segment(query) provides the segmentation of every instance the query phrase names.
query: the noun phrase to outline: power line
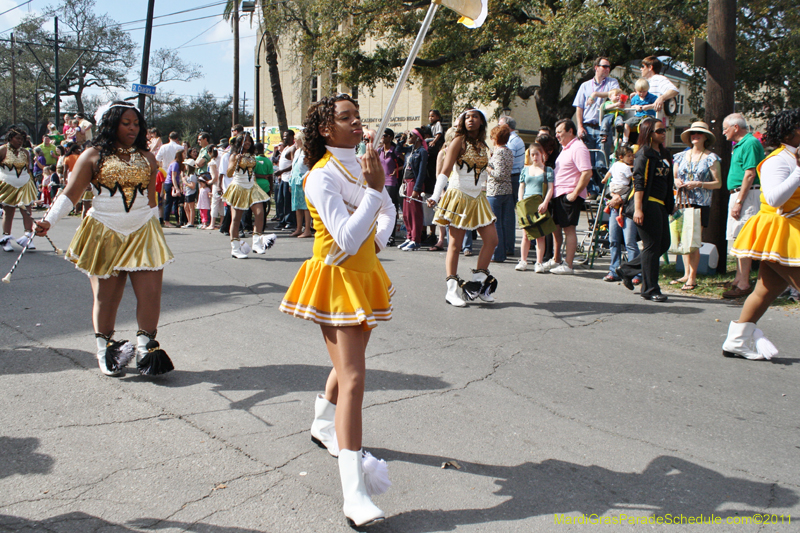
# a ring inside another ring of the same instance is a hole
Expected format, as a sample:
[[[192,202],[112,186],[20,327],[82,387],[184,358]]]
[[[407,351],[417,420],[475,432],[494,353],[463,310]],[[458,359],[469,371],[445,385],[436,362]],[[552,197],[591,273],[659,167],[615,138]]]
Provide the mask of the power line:
[[[180,49],[186,45],[212,29],[216,26],[223,21],[217,21],[208,28],[202,32],[196,35],[192,38],[174,49],[175,50],[176,50]]]
[[[222,14],[215,14],[211,15],[178,21],[176,21],[153,25],[153,28],[174,25],[179,24],[212,18],[222,16]],[[145,29],[145,27],[137,27],[139,28],[121,29],[126,32],[131,32],[139,30]]]
[[[225,39],[198,44],[186,46],[182,48],[189,48],[221,43],[226,42],[231,42],[235,39],[231,38],[229,39]],[[257,35],[246,36],[240,37],[240,40],[251,38],[255,38]]]
[[[9,9],[1,13],[0,12],[0,16],[4,15],[18,8],[31,3],[34,0],[29,0],[25,2],[24,2]],[[5,30],[8,31],[10,30]]]
[[[199,10],[226,4],[228,1],[221,1],[189,9],[178,11],[172,13],[156,16],[152,18],[156,19],[163,18],[189,12],[194,12]],[[146,22],[146,19],[139,19],[141,20],[128,21],[115,24],[119,26],[125,25]]]

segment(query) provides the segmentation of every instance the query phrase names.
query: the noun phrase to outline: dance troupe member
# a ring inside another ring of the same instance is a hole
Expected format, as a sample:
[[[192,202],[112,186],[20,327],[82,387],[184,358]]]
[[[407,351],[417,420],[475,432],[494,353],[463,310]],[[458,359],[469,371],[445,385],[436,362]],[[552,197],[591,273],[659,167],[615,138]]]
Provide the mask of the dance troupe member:
[[[748,258],[761,261],[755,290],[747,297],[738,320],[730,323],[727,337],[723,345],[723,355],[730,357],[741,357],[754,360],[771,359],[779,352],[764,336],[756,324],[772,303],[789,285],[800,291],[800,150],[800,109],[781,111],[767,123],[765,134],[767,145],[780,147],[766,157],[756,168],[761,184],[760,211],[748,220],[733,245],[731,253],[738,258]]]
[[[32,237],[33,219],[31,215],[30,206],[34,204],[38,196],[38,191],[28,169],[30,154],[22,146],[27,136],[25,132],[15,128],[10,128],[6,135],[7,144],[0,148],[0,204],[4,210],[3,235],[0,239],[0,244],[6,252],[14,251],[11,242],[14,238],[11,233],[15,209],[19,208],[23,218],[24,235],[16,240],[19,245],[24,247]],[[28,249],[32,251],[36,247],[30,242]]]
[[[95,116],[98,128],[92,147],[83,152],[76,163],[67,186],[42,221],[37,223],[36,234],[42,236],[73,209],[74,204],[80,202],[87,187],[91,184],[94,195],[93,205],[77,230],[66,252],[66,259],[89,276],[94,298],[92,315],[97,343],[97,357],[100,370],[108,376],[119,376],[132,357],[132,346],[126,341],[113,341],[116,314],[129,276],[137,301],[136,311],[138,326],[136,350],[137,365],[142,374],[156,374],[172,370],[172,365],[155,340],[159,318],[164,266],[174,260],[160,227],[155,188],[158,164],[147,146],[145,118],[133,105],[120,101],[100,108]],[[164,368],[147,368],[154,357],[168,365]]]
[[[267,235],[262,234],[264,227],[263,203],[269,201],[269,196],[256,184],[254,170],[256,164],[255,155],[255,145],[249,133],[245,132],[238,135],[232,143],[230,160],[226,176],[234,178],[224,193],[223,198],[231,208],[231,222],[230,229],[232,257],[239,259],[246,259],[249,252],[244,242],[239,239],[239,227],[242,216],[247,209],[252,209],[255,227],[252,248],[257,254],[264,254],[274,243],[277,237],[273,234]]]
[[[466,301],[478,298],[487,303],[495,302],[492,293],[496,290],[497,281],[489,272],[488,267],[494,250],[498,242],[494,215],[485,194],[489,151],[485,141],[487,122],[484,112],[476,109],[469,109],[458,118],[455,137],[448,147],[441,173],[437,177],[434,193],[428,200],[428,206],[433,207],[439,202],[434,222],[438,225],[449,227],[450,236],[446,258],[447,287],[446,302],[457,307],[466,307]],[[457,271],[460,251],[465,232],[477,230],[483,242],[471,282],[466,282],[459,277]],[[448,189],[441,197],[446,184]]]
[[[317,396],[314,421],[311,430],[312,440],[327,449],[338,461],[344,500],[343,512],[358,527],[384,518],[384,514],[371,500],[370,496],[384,492],[390,485],[385,463],[362,451],[362,406],[365,384],[365,353],[371,329],[377,326],[377,321],[391,319],[393,287],[376,254],[386,246],[396,219],[396,210],[384,186],[385,176],[376,151],[368,143],[365,155],[358,159],[354,150],[362,139],[362,127],[358,106],[349,95],[322,98],[309,108],[304,124],[305,164],[312,169],[306,176],[304,187],[307,203],[316,231],[312,257],[303,264],[281,303],[280,311],[319,323],[333,366],[325,387],[325,394]]]

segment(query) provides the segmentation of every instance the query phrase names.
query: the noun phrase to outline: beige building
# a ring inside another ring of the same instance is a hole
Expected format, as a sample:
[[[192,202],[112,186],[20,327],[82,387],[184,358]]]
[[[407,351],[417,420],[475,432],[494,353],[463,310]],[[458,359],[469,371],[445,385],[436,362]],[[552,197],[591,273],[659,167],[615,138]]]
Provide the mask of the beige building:
[[[279,68],[288,122],[289,126],[300,126],[303,122],[306,109],[322,96],[345,92],[358,99],[363,123],[371,129],[377,129],[395,87],[378,84],[373,91],[361,90],[357,87],[347,87],[337,82],[337,72],[315,72],[309,64],[292,60],[292,52],[284,49],[279,52]],[[423,86],[421,80],[412,78],[412,82],[403,89],[388,126],[397,133],[428,123],[428,113],[432,106],[433,99],[427,87]],[[692,117],[688,104],[689,88],[688,79],[673,70],[665,74],[678,87],[677,114],[669,119],[671,133],[668,138],[668,146],[681,146],[680,135],[690,124]],[[524,100],[517,97],[510,106],[510,114],[515,118],[519,132],[526,143],[533,141],[540,125],[540,120],[534,99]],[[260,60],[260,120],[268,129],[277,125],[266,60],[262,48]],[[625,66],[619,66],[611,75],[621,80],[625,75]],[[489,118],[493,115],[499,104],[483,107]],[[364,44],[368,50],[374,47],[374,41],[369,40]],[[539,76],[531,78],[527,83],[536,85]],[[496,123],[496,119],[490,119],[490,128]],[[564,91],[570,90],[566,85]],[[449,122],[445,116],[445,123]]]

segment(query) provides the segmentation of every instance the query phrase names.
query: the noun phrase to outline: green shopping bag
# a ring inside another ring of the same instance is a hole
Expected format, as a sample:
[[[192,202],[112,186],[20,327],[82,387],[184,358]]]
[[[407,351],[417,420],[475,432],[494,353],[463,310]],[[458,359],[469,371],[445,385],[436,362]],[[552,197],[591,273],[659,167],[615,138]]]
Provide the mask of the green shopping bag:
[[[542,202],[544,198],[540,195],[532,195],[516,204],[516,211],[518,219],[518,225],[525,230],[530,241],[550,234],[554,232],[556,228],[555,222],[548,211],[541,215],[538,211],[539,206]]]

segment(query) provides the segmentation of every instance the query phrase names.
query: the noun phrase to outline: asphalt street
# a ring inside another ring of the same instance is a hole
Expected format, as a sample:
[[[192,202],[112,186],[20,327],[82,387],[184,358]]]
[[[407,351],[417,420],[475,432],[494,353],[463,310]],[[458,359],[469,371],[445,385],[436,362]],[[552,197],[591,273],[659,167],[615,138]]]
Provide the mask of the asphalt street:
[[[722,358],[721,347],[730,320],[738,318],[738,304],[671,293],[668,304],[650,303],[616,283],[601,282],[607,262],[567,277],[514,271],[515,261],[491,266],[499,282],[496,304],[456,309],[444,303],[444,253],[387,250],[380,257],[397,290],[393,319],[374,329],[368,351],[363,446],[388,462],[393,488],[375,499],[388,518],[368,531],[397,533],[587,531],[800,531],[800,355],[797,312],[770,310],[759,325],[781,352],[771,363]],[[227,236],[194,229],[164,230],[177,260],[166,268],[159,338],[177,370],[159,378],[142,378],[131,368],[120,379],[103,376],[97,369],[91,320],[91,293],[87,277],[53,253],[45,239],[36,239],[38,250],[26,255],[8,285],[0,284],[0,399],[0,531],[97,532],[137,531],[227,533],[352,531],[344,521],[337,462],[309,440],[315,394],[322,390],[330,365],[317,325],[279,313],[278,304],[302,261],[311,255],[312,240],[290,238],[284,231],[267,255],[232,260]],[[135,337],[135,299],[129,284],[117,317],[117,339]],[[50,232],[55,244],[65,249],[79,221],[71,216]],[[18,255],[0,251],[0,275],[5,275]],[[461,259],[462,278],[476,265],[474,257]],[[684,522],[659,527],[658,521]]]

